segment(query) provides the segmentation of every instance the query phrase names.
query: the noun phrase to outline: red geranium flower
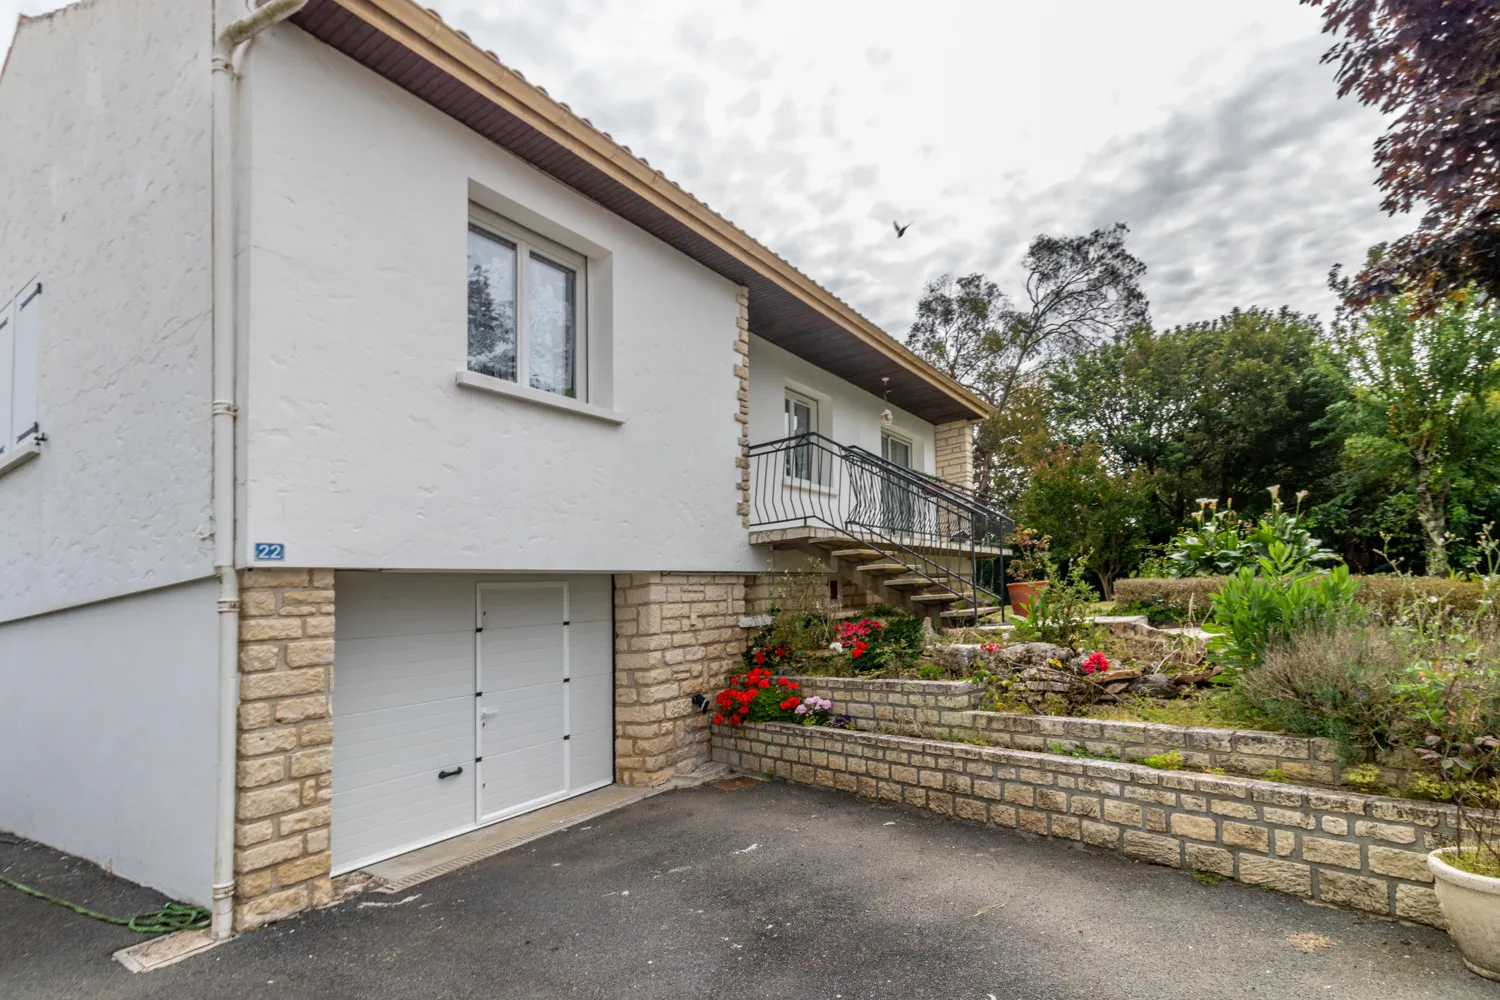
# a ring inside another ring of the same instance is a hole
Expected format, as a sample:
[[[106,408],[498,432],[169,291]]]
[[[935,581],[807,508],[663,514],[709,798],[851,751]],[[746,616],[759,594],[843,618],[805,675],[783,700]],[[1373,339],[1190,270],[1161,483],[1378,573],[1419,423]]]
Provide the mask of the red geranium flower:
[[[758,664],[766,663],[766,654],[762,651],[757,651],[754,655],[754,661]]]
[[[794,708],[800,703],[800,699],[796,696],[792,696],[781,702],[779,706],[781,710],[789,710]]]
[[[721,713],[715,715],[712,722],[716,725],[722,725],[724,721],[724,717]]]
[[[1105,655],[1101,652],[1095,651],[1088,656],[1082,663],[1081,668],[1085,674],[1090,674],[1108,671],[1110,667],[1110,663]]]

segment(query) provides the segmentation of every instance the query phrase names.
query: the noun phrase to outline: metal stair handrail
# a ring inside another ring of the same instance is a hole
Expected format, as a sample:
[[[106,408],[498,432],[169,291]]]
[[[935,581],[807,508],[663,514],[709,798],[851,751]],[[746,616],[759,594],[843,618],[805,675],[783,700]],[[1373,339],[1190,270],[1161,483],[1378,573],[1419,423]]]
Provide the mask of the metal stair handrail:
[[[999,548],[1014,522],[946,482],[896,464],[863,448],[843,445],[813,431],[751,446],[752,488],[750,527],[822,525],[863,541],[871,549],[906,566],[933,585],[978,609],[983,597],[1003,605],[1002,595],[979,583],[979,546]]]

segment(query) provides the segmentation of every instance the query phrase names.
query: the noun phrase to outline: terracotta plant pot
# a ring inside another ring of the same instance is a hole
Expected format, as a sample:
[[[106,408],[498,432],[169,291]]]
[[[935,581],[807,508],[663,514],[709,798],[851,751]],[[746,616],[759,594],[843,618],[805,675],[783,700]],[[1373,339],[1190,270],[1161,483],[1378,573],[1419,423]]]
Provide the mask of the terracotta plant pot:
[[[1435,889],[1448,930],[1459,950],[1465,964],[1471,971],[1488,979],[1500,981],[1500,879],[1466,872],[1447,863],[1443,856],[1456,852],[1456,848],[1442,848],[1428,854],[1428,866],[1435,878]]]
[[[1013,614],[1028,615],[1031,603],[1035,595],[1046,589],[1049,584],[1045,581],[1025,581],[1006,584],[1007,594]]]

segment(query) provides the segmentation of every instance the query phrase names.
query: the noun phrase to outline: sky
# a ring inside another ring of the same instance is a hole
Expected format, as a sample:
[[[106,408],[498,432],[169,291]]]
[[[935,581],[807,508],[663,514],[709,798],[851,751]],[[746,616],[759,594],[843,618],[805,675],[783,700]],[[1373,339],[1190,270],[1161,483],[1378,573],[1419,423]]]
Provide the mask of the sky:
[[[1019,260],[1035,234],[1076,235],[1124,221],[1131,229],[1127,246],[1149,266],[1144,282],[1157,328],[1213,318],[1235,307],[1289,307],[1330,319],[1335,302],[1325,283],[1331,265],[1358,265],[1372,243],[1398,236],[1414,223],[1382,213],[1370,156],[1384,123],[1379,113],[1337,96],[1331,68],[1318,62],[1329,42],[1316,11],[1289,0],[1085,0],[1043,4],[1021,0],[423,0],[453,24],[898,338],[905,338],[925,284],[943,274],[985,273],[1015,295],[1025,279]],[[8,46],[16,14],[60,6],[43,0],[0,0],[0,50]],[[897,240],[891,222],[912,224]]]

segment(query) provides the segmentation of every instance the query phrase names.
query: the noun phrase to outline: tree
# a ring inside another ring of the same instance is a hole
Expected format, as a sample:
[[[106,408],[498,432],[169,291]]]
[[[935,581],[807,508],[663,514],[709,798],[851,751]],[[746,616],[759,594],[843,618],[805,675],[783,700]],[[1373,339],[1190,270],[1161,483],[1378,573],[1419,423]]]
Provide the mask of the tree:
[[[1149,321],[1148,305],[1138,283],[1147,268],[1123,246],[1128,228],[1122,223],[1083,236],[1059,238],[1041,235],[1034,238],[1021,262],[1027,273],[1024,306],[1016,307],[994,282],[977,273],[958,278],[944,275],[927,285],[906,343],[911,349],[1001,409],[1019,384],[1033,379],[1048,366],[1108,336]]]
[[[1314,319],[1289,310],[1238,309],[1213,321],[1189,324],[1160,333],[1142,327],[1074,356],[1050,374],[1051,424],[1064,441],[1098,443],[1113,461],[1150,477],[1156,507],[1151,535],[1161,542],[1185,519],[1199,497],[1236,500],[1251,513],[1265,502],[1265,487],[1280,483],[1290,490],[1313,489],[1337,467],[1339,444],[1323,432],[1328,408],[1341,386],[1314,362],[1321,328]]]
[[[910,348],[993,405],[1002,418],[1020,390],[1037,383],[1052,366],[1103,339],[1150,321],[1147,301],[1138,284],[1147,267],[1124,247],[1128,227],[1121,223],[1086,235],[1061,238],[1038,234],[1021,260],[1026,273],[1023,305],[1018,306],[992,281],[978,273],[956,278],[944,275],[927,285],[906,343]],[[1011,436],[982,426],[976,437],[976,466],[981,486],[995,477],[985,470],[998,459],[985,445]]]
[[[1449,568],[1448,548],[1455,484],[1500,483],[1500,306],[1462,291],[1440,301],[1433,311],[1424,311],[1414,296],[1390,296],[1340,320],[1329,343],[1329,361],[1350,386],[1349,399],[1335,407],[1335,414],[1347,436],[1345,451],[1350,461],[1372,474],[1395,465],[1410,476],[1429,575],[1445,574]]]
[[[1374,147],[1385,211],[1394,214],[1427,206],[1418,230],[1388,246],[1376,247],[1365,268],[1347,289],[1351,305],[1363,306],[1400,291],[1411,294],[1411,303],[1424,312],[1439,309],[1444,295],[1473,283],[1492,296],[1500,295],[1500,15],[1493,0],[1301,0],[1323,10],[1324,32],[1344,36],[1322,58],[1336,64],[1340,98],[1351,93],[1395,119]]]
[[[1136,565],[1146,542],[1149,490],[1143,477],[1111,469],[1101,449],[1091,442],[1076,446],[1061,442],[1040,445],[1020,507],[1022,523],[1053,539],[1053,552],[1066,559],[1084,559],[1099,581],[1104,599],[1113,599],[1113,581]]]

